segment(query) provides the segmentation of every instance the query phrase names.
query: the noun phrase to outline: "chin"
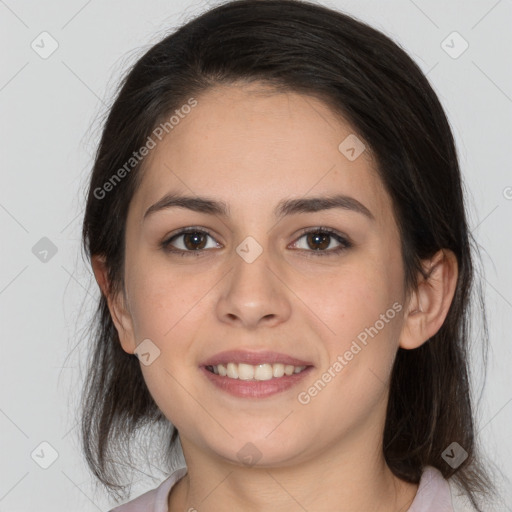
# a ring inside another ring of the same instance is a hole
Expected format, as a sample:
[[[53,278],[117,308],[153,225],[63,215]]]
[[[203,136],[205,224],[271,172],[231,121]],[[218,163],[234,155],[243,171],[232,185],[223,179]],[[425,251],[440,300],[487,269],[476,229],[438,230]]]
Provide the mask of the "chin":
[[[269,434],[275,426],[276,422],[272,428],[245,430],[238,430],[245,433],[242,435],[238,435],[233,438],[227,438],[221,447],[217,444],[209,447],[220,456],[230,462],[238,466],[255,467],[280,467],[295,464],[297,457],[304,449],[304,444],[297,439],[290,436],[289,433],[281,433],[273,432]]]

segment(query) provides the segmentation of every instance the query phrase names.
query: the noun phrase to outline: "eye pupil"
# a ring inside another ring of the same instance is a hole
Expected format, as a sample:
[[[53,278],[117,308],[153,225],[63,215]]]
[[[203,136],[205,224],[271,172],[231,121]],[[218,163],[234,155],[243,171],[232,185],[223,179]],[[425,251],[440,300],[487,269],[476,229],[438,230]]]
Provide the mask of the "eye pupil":
[[[203,233],[195,232],[183,233],[183,238],[185,246],[190,250],[199,250],[203,249],[206,244],[206,238]],[[191,239],[193,243],[189,244],[189,242]],[[197,244],[201,244],[198,248]],[[202,237],[202,244],[200,240]]]
[[[314,247],[315,250],[324,249],[326,249],[329,245],[329,240],[330,236],[329,234],[313,233],[309,233],[307,237],[308,241],[308,245],[310,242],[312,245],[316,244],[320,244],[320,247]]]

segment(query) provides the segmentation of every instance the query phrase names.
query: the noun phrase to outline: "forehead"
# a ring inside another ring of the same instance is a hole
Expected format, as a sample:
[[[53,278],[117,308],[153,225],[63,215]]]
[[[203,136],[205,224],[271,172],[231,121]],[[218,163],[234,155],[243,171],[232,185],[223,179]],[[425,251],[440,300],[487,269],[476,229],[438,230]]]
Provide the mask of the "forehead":
[[[132,202],[140,215],[163,195],[171,191],[185,194],[215,197],[229,203],[233,212],[252,207],[270,209],[285,197],[317,196],[338,193],[350,195],[366,205],[378,219],[390,214],[391,202],[382,185],[368,147],[354,160],[354,152],[346,154],[346,148],[352,146],[359,152],[365,142],[355,135],[353,128],[319,99],[293,92],[277,92],[261,84],[217,86],[196,97],[197,104],[188,114],[180,116],[179,122],[156,145],[144,162],[143,178]]]

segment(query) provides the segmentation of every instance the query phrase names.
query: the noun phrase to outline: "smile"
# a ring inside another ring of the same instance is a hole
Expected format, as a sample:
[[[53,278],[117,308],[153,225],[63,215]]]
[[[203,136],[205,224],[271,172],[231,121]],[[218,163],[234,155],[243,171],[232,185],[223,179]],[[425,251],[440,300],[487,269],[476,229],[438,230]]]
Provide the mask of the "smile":
[[[205,368],[214,374],[233,379],[246,380],[265,381],[286,376],[290,376],[302,372],[307,366],[301,366],[287,365],[280,363],[266,363],[255,365],[230,362],[226,364],[209,365]]]

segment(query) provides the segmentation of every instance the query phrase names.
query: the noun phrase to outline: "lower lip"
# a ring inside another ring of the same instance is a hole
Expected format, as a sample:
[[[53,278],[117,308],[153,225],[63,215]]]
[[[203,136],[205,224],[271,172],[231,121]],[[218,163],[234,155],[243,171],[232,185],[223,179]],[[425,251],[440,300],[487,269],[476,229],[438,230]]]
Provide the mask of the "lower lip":
[[[227,377],[221,376],[211,372],[204,367],[200,367],[201,371],[209,380],[209,381],[222,390],[234,396],[246,398],[265,398],[287,390],[298,384],[309,374],[313,367],[309,366],[299,373],[263,381],[234,379]]]

